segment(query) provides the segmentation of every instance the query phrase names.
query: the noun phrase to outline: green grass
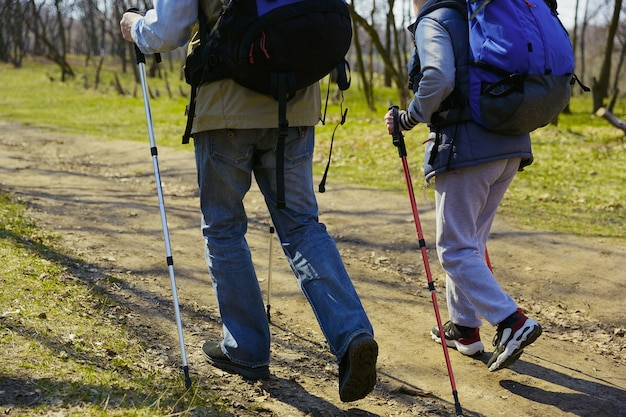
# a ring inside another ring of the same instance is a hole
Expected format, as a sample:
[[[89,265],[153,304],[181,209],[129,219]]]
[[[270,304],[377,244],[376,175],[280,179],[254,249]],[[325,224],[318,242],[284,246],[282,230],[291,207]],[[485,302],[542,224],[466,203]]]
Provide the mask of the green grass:
[[[93,285],[69,272],[79,261],[68,257],[57,245],[55,236],[39,229],[24,214],[24,208],[0,191],[0,258],[4,262],[0,281],[0,404],[13,415],[43,415],[52,410],[63,410],[63,416],[147,416],[190,415],[219,416],[220,402],[210,396],[210,390],[200,381],[189,391],[185,391],[180,376],[155,365],[155,357],[148,352],[142,337],[125,324],[125,308],[115,304]]]
[[[542,128],[532,133],[535,163],[517,176],[502,204],[501,215],[523,228],[606,237],[626,241],[623,229],[626,221],[624,182],[626,159],[623,132],[591,114],[591,93],[573,97],[571,105],[572,113],[560,115],[559,125]],[[90,135],[107,140],[122,139],[147,141],[144,107],[141,92],[131,75],[119,74],[125,90],[137,94],[119,95],[111,85],[116,68],[113,63],[106,63],[101,86],[98,90],[83,88],[83,77],[93,80],[93,67],[82,67],[76,80],[64,84],[49,78],[57,78],[54,67],[28,62],[24,68],[17,70],[7,65],[0,65],[0,81],[4,88],[0,98],[0,117],[69,132]],[[327,162],[332,133],[340,119],[342,109],[348,108],[347,123],[337,128],[332,153],[332,161],[327,186],[331,187],[333,182],[346,182],[370,187],[404,191],[404,182],[400,160],[382,121],[390,100],[397,96],[395,90],[379,88],[376,93],[376,111],[368,110],[359,89],[354,86],[346,92],[343,107],[338,103],[331,103],[327,111],[326,124],[318,126],[314,169],[317,176],[321,176]],[[163,79],[151,78],[147,81],[153,90],[162,92],[160,97],[150,100],[157,144],[179,147],[186,119],[183,113],[188,100],[177,92],[189,89],[176,71],[166,73],[174,95],[172,99],[166,97]],[[419,126],[406,134],[408,158],[416,190],[422,186],[422,143],[426,136],[426,127]],[[624,118],[626,102],[620,102],[615,111],[616,116]]]
[[[572,102],[572,115],[560,115],[558,127],[550,126],[540,129],[532,134],[535,162],[525,172],[518,174],[501,207],[502,214],[524,227],[532,229],[571,233],[582,236],[596,236],[616,239],[622,243],[626,242],[625,224],[626,220],[626,192],[624,188],[626,181],[626,151],[623,132],[609,125],[607,121],[590,115],[590,96],[583,100],[577,97]],[[623,108],[615,110],[618,117],[624,118]]]
[[[2,83],[0,99],[0,118],[15,120],[31,125],[44,126],[66,132],[88,135],[108,140],[118,139],[137,140],[146,140],[147,136],[145,112],[140,84],[135,83],[132,73],[122,74],[119,69],[110,64],[104,66],[99,89],[85,88],[85,76],[89,85],[93,86],[95,69],[91,66],[79,68],[76,79],[61,83],[55,67],[26,61],[23,68],[17,69],[5,64],[0,64],[0,82]],[[148,83],[152,92],[160,95],[151,99],[154,117],[153,123],[159,145],[174,145],[180,143],[186,119],[184,113],[188,98],[183,97],[180,92],[181,87],[188,95],[189,88],[179,77],[178,73],[170,73],[163,69],[170,84],[173,99],[167,98],[164,79],[149,79]],[[119,73],[120,82],[128,94],[120,96],[113,84],[115,71]]]

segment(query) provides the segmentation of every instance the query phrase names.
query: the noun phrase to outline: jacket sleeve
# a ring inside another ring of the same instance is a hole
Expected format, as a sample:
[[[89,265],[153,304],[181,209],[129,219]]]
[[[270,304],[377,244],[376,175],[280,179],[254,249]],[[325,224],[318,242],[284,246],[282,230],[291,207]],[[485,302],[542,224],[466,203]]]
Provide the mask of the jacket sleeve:
[[[449,32],[435,20],[427,18],[421,19],[416,29],[415,35],[418,54],[421,66],[422,75],[418,87],[408,108],[407,116],[401,121],[403,129],[408,126],[413,127],[419,122],[430,123],[432,116],[440,106],[444,99],[450,95],[454,89],[455,83],[455,65],[454,52]]]
[[[166,52],[182,46],[189,40],[192,28],[198,18],[198,0],[155,0],[153,9],[148,10],[143,18],[138,20],[134,23],[131,31],[133,39],[141,51],[147,54],[151,54],[159,52]]]

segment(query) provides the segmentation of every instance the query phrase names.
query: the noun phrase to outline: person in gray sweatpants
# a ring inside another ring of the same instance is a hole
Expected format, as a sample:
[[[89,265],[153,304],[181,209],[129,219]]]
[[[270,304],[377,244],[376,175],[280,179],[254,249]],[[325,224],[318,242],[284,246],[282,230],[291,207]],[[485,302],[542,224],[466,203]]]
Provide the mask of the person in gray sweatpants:
[[[457,97],[469,97],[469,44],[466,18],[452,7],[432,7],[437,0],[413,0],[418,19],[411,29],[414,33],[416,49],[410,68],[413,79],[414,96],[407,109],[399,112],[400,129],[407,132],[419,123],[427,123],[430,130],[425,146],[425,176],[428,181],[434,180],[436,208],[436,243],[439,260],[446,274],[446,298],[450,320],[444,324],[444,342],[464,355],[473,356],[485,352],[479,331],[483,319],[498,328],[494,343],[495,349],[487,365],[490,372],[508,367],[520,357],[524,348],[535,341],[542,332],[541,325],[527,316],[498,282],[486,261],[486,244],[499,204],[517,172],[533,162],[530,134],[503,135],[485,129],[473,121],[465,110],[460,108],[456,119],[451,119],[450,104]],[[389,111],[384,118],[389,134],[393,133],[393,113]],[[436,325],[431,331],[431,337],[439,344],[443,340]],[[441,122],[446,111],[446,123]]]

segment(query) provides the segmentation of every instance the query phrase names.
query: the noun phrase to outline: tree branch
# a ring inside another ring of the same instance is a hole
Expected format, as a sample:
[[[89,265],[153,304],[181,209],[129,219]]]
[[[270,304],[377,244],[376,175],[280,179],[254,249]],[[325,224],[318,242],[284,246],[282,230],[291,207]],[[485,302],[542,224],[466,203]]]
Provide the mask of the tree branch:
[[[595,112],[596,116],[605,118],[607,120],[614,126],[622,130],[626,135],[626,122],[622,121],[615,116],[610,111],[603,107],[601,107]]]

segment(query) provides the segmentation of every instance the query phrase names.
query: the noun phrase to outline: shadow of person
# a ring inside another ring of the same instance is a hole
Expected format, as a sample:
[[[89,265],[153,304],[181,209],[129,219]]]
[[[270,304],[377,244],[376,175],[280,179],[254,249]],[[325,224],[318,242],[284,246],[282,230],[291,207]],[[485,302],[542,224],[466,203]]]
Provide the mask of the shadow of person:
[[[583,417],[598,417],[602,416],[619,417],[626,417],[626,390],[609,382],[570,367],[551,362],[555,366],[561,367],[570,374],[533,363],[518,360],[510,369],[518,373],[543,380],[546,384],[535,384],[531,385],[508,379],[501,380],[500,385],[505,389],[516,395],[521,396],[529,400],[544,404],[553,406],[559,410]],[[533,358],[541,359],[537,355]]]
[[[598,417],[602,416],[613,417],[621,417],[626,416],[626,412],[618,408],[615,403],[607,399],[580,393],[570,393],[552,391],[510,380],[501,380],[500,385],[512,393],[518,395],[535,402],[553,406],[562,412],[583,417]]]
[[[380,417],[380,415],[357,408],[351,408],[347,410],[342,410],[324,399],[309,393],[298,383],[291,379],[286,379],[273,375],[271,379],[263,381],[261,386],[274,399],[290,406],[307,415],[314,416],[328,416],[339,417],[343,416],[358,417]]]
[[[450,411],[451,416],[455,409],[455,404],[444,397],[439,396],[412,383],[386,372],[379,371],[378,374],[384,376],[386,381],[377,383],[378,389],[393,394],[395,401],[408,404],[415,402],[415,397],[429,398],[429,402],[433,401],[437,402]],[[460,405],[463,409],[463,417],[485,417],[475,411],[465,408],[462,403]],[[433,415],[436,415],[433,409]]]
[[[545,359],[525,351],[517,361],[507,369],[516,373],[541,380],[526,383],[511,379],[503,379],[498,382],[500,386],[515,395],[522,397],[527,400],[555,407],[555,413],[550,415],[561,415],[567,413],[582,417],[626,417],[626,389],[594,375],[590,375],[572,367]],[[470,358],[487,364],[493,352],[485,352]],[[531,358],[538,361],[546,362],[546,366],[524,360],[524,358]]]

